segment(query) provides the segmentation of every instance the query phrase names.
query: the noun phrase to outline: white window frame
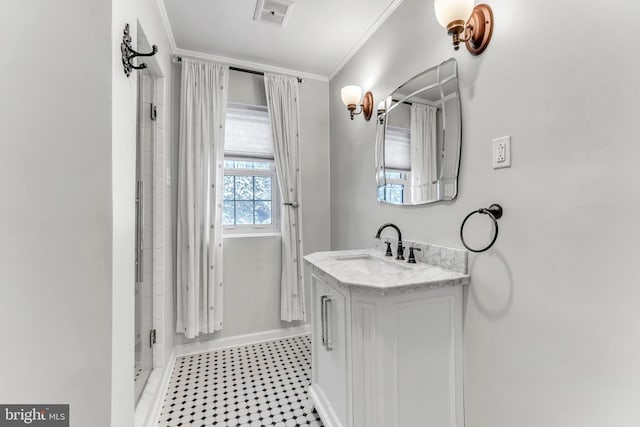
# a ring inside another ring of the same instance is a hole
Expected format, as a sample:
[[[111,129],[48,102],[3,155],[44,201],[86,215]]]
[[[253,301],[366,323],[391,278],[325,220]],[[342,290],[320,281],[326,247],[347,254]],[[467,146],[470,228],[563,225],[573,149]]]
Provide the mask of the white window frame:
[[[233,152],[225,152],[224,161],[231,161],[256,162],[268,162],[271,166],[270,170],[262,169],[224,168],[224,176],[247,176],[254,177],[267,176],[271,178],[272,185],[271,188],[271,224],[247,224],[223,225],[224,235],[229,236],[249,235],[280,234],[280,228],[281,216],[280,197],[275,162],[273,156],[266,153],[258,153],[244,152],[239,153]],[[234,103],[227,104],[231,107],[264,112],[268,115],[268,111],[265,106]],[[267,137],[271,138],[270,133]]]
[[[275,170],[275,163],[273,159],[225,156],[224,161],[231,161],[262,162],[268,162],[272,165],[270,170],[262,169],[224,168],[224,176],[239,176],[262,177],[266,176],[271,177],[271,214],[272,224],[245,224],[223,225],[225,234],[243,234],[280,233],[280,197],[276,171]],[[223,200],[223,210],[224,208],[224,198]]]
[[[385,188],[387,184],[388,185],[402,185],[402,195],[403,203],[405,203],[407,192],[409,188],[410,182],[410,172],[405,170],[397,169],[385,169]],[[401,174],[401,178],[391,178],[386,175],[390,173],[397,173]]]

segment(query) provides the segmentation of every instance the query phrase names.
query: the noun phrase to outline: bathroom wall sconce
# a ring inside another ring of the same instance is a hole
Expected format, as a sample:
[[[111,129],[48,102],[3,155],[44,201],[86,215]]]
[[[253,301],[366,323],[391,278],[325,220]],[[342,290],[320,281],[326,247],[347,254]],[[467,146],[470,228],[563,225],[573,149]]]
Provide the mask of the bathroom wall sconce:
[[[351,120],[353,120],[354,116],[355,115],[363,113],[365,120],[369,121],[372,115],[373,109],[373,96],[371,91],[367,91],[362,98],[362,90],[359,86],[353,85],[342,87],[341,92],[341,98],[350,113]],[[360,104],[360,111],[356,113],[357,105]]]
[[[434,5],[436,17],[439,23],[446,29],[453,39],[454,50],[458,50],[461,42],[465,42],[467,48],[472,55],[478,55],[482,53],[488,45],[492,35],[493,25],[493,15],[492,10],[488,4],[480,4],[474,7],[474,0],[434,0]]]

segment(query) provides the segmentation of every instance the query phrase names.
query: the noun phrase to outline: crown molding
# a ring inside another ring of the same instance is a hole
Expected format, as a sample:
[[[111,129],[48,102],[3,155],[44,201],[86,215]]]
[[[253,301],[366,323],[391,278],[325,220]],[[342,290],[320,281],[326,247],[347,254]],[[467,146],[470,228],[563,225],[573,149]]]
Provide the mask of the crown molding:
[[[157,0],[158,9],[163,23],[164,28],[170,43],[171,51],[174,52],[178,49],[177,48],[174,35],[173,34],[168,16],[165,5],[164,0]]]
[[[404,0],[394,0],[381,14],[349,52],[338,64],[330,74],[328,80],[332,80],[342,69],[368,40],[400,5]]]

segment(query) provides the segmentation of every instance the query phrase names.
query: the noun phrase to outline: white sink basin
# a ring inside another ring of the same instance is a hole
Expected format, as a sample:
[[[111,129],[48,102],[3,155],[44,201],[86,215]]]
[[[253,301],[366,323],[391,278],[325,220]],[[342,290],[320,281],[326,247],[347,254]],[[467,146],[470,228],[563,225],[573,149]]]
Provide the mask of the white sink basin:
[[[412,269],[411,267],[382,258],[372,256],[366,253],[358,254],[339,255],[333,256],[334,259],[354,270],[369,275],[381,275],[402,273]]]

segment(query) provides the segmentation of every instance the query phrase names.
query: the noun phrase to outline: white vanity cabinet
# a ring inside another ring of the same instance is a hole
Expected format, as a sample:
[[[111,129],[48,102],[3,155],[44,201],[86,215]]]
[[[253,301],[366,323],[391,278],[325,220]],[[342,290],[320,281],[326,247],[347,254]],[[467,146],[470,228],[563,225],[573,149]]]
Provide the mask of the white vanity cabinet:
[[[459,273],[456,280],[439,281],[421,286],[370,286],[341,276],[328,268],[324,271],[314,254],[306,258],[311,267],[312,357],[312,381],[309,394],[325,425],[332,427],[462,427],[464,423],[462,379],[462,285],[468,283],[468,276]]]
[[[315,395],[314,400],[321,404],[316,406],[326,424],[340,426],[350,425],[347,421],[350,417],[350,408],[348,404],[350,393],[350,375],[351,367],[347,363],[350,353],[348,337],[350,333],[347,327],[350,323],[347,319],[348,294],[320,279],[316,274],[312,274],[311,290],[312,294],[312,387],[311,392]]]

